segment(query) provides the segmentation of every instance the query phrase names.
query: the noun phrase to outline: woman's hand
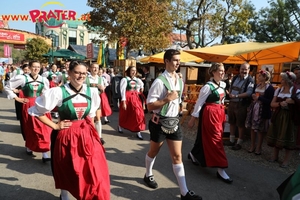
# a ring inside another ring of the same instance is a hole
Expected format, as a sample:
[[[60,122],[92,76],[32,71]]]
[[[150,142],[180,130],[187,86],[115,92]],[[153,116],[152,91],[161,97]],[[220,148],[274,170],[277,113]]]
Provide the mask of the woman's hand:
[[[105,89],[103,85],[98,84],[97,86],[98,88],[101,92],[104,92],[104,88]]]
[[[295,103],[293,99],[289,98],[288,97],[285,101],[289,104],[294,104]]]
[[[188,127],[191,128],[193,128],[195,124],[195,120],[196,118],[192,116],[188,123]]]
[[[25,104],[29,102],[30,101],[26,98],[22,98],[16,97],[15,100],[21,103]]]
[[[122,101],[122,105],[124,110],[128,109],[127,108],[126,101]]]
[[[56,126],[55,130],[59,130],[64,129],[71,127],[72,123],[70,120],[61,120],[63,121],[59,121],[57,124],[57,128]]]

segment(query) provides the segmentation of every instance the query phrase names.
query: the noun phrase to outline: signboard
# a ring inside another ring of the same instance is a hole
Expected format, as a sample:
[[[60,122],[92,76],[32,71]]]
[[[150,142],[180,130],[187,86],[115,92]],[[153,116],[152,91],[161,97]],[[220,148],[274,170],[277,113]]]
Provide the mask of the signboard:
[[[86,52],[87,51],[86,53],[87,57],[87,59],[93,59],[94,55],[94,52],[93,43],[91,43],[87,44]]]
[[[13,45],[14,49],[25,49],[25,45],[21,44],[15,44]]]
[[[10,31],[4,30],[0,30],[0,40],[9,41],[14,41],[25,42],[25,38],[24,34]]]

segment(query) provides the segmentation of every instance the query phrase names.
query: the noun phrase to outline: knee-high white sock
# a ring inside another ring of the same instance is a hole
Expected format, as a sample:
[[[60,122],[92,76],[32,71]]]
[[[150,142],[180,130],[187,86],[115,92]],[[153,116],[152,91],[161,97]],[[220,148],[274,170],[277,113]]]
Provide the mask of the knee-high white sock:
[[[68,191],[66,190],[61,190],[61,191],[60,195],[62,200],[69,200],[68,193]]]
[[[177,179],[178,184],[180,189],[181,195],[185,196],[187,194],[188,190],[186,183],[184,167],[183,163],[179,164],[174,164],[172,165],[173,169],[173,171]]]
[[[218,168],[218,172],[220,176],[221,176],[225,179],[228,179],[229,177],[223,168]]]
[[[48,152],[43,152],[42,155],[43,158],[49,158],[49,157],[47,153]]]
[[[233,142],[231,143],[235,142],[235,135],[230,135],[229,138],[230,138],[230,142]]]
[[[146,172],[146,176],[148,177],[153,175],[153,172],[152,171],[155,160],[156,157],[152,158],[151,158],[146,154],[145,158]]]
[[[95,123],[95,127],[97,131],[100,138],[102,137],[102,126],[101,121],[96,121]]]
[[[243,143],[243,139],[238,138],[237,143],[238,144],[242,144]]]
[[[102,117],[104,118],[104,121],[108,121],[107,116]]]

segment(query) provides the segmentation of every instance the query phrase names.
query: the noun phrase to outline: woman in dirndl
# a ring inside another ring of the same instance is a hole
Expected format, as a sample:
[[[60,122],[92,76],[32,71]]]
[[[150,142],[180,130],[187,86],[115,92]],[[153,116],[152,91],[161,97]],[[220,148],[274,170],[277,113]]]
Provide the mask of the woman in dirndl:
[[[199,118],[197,137],[193,148],[189,154],[188,153],[188,157],[196,166],[200,163],[202,167],[213,167],[218,168],[217,173],[216,172],[218,178],[227,183],[232,183],[233,180],[228,176],[224,169],[228,167],[228,163],[223,144],[223,135],[225,119],[225,112],[224,101],[226,93],[225,91],[226,83],[221,80],[223,80],[225,71],[222,63],[215,63],[210,67],[209,72],[211,78],[201,89],[191,118],[187,125],[191,128],[195,125],[196,118]]]
[[[64,200],[68,199],[68,191],[77,199],[80,200],[94,199],[105,200],[110,200],[110,184],[108,167],[105,155],[105,151],[101,143],[97,132],[94,126],[94,119],[96,111],[100,105],[100,99],[97,88],[88,87],[85,83],[87,72],[87,68],[86,64],[82,62],[72,61],[70,64],[68,73],[71,83],[67,83],[63,86],[52,88],[36,100],[36,105],[28,110],[30,114],[36,116],[45,124],[51,127],[53,130],[51,137],[51,152],[52,170],[56,188],[61,189],[60,199]],[[60,116],[58,123],[54,123],[43,114],[50,112],[54,107],[58,107],[58,111]]]
[[[5,87],[9,99],[14,99],[22,104],[22,110],[21,127],[24,139],[25,139],[26,153],[29,155],[33,155],[32,151],[37,152],[43,152],[42,160],[44,163],[51,160],[50,159],[47,153],[50,149],[50,138],[51,128],[47,126],[34,117],[27,114],[28,108],[34,105],[36,98],[42,94],[49,89],[49,81],[45,78],[39,75],[40,67],[40,62],[36,61],[30,61],[29,66],[30,74],[18,75],[13,78],[9,82]],[[22,92],[19,97],[14,93],[15,89],[21,87]],[[51,120],[51,116],[48,112],[45,117]]]
[[[269,83],[271,76],[268,71],[261,70],[258,74],[257,79],[258,84],[256,84],[253,91],[256,92],[252,96],[253,101],[249,107],[249,110],[247,114],[246,122],[245,127],[247,128],[251,128],[251,146],[247,153],[253,153],[253,151],[255,155],[261,155],[263,139],[267,132],[269,127],[269,121],[272,113],[270,105],[274,95],[274,90],[273,86]],[[257,143],[255,142],[257,137]]]
[[[136,77],[136,71],[137,73],[136,67],[130,65],[125,72],[125,77],[121,79],[120,85],[121,97],[121,101],[119,113],[119,121],[118,132],[123,134],[123,128],[124,128],[133,132],[136,132],[136,136],[141,140],[143,140],[141,133],[141,131],[145,130],[145,119],[144,112],[139,96],[139,88],[142,87],[138,85],[139,83]]]
[[[274,96],[271,103],[271,107],[275,110],[272,115],[270,127],[267,134],[267,144],[273,148],[273,152],[271,157],[270,162],[277,162],[279,158],[279,151],[285,148],[285,154],[283,162],[279,166],[283,168],[287,168],[290,159],[292,154],[292,150],[294,150],[296,146],[296,138],[297,140],[296,131],[296,127],[294,123],[293,113],[295,108],[294,100],[291,99],[293,88],[293,84],[297,76],[292,72],[287,71],[280,74],[281,78],[281,87],[276,89]]]

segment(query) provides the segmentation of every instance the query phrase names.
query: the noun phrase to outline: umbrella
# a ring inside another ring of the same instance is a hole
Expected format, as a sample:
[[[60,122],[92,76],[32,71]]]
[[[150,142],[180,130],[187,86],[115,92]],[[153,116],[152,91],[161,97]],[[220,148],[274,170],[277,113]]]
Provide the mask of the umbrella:
[[[164,54],[166,52],[162,52],[160,53],[145,57],[139,60],[141,62],[147,62],[160,63],[164,63],[164,58],[163,60]],[[180,62],[184,62],[182,63],[194,61],[197,62],[201,62],[204,60],[196,56],[190,54],[184,51],[180,51]]]
[[[68,59],[73,59],[84,60],[86,57],[73,51],[71,51],[67,49],[60,49],[56,51],[53,51],[53,55],[52,52],[50,52],[46,54],[42,55],[45,57],[52,57],[52,56],[54,57]]]
[[[236,64],[241,64],[245,62],[249,62],[252,65],[273,64],[277,63],[290,62],[298,60],[300,46],[300,42],[287,42],[269,43],[247,42],[245,43],[240,43],[201,48],[199,49],[187,50],[185,51],[189,53],[204,59],[204,60],[214,62],[218,62]]]

